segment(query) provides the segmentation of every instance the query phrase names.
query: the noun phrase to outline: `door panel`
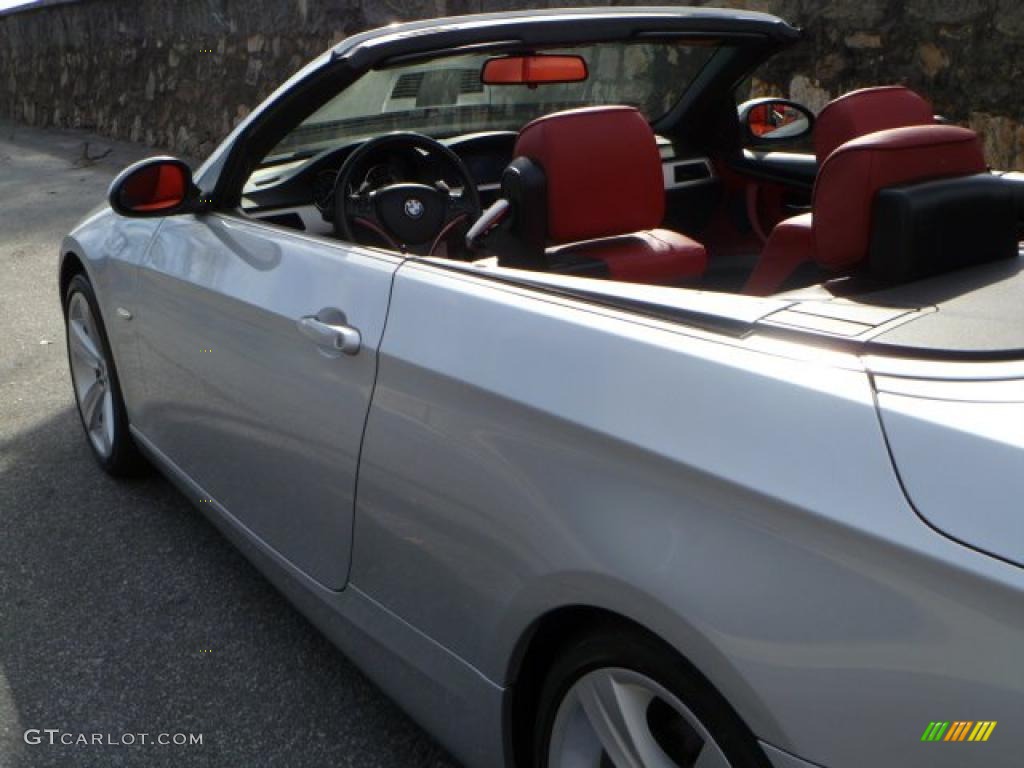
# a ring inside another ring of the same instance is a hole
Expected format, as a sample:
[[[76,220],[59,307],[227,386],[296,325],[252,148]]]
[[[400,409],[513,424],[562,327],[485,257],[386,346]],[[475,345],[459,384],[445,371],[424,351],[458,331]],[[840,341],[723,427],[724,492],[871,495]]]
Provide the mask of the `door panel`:
[[[962,754],[921,753],[918,738],[936,701],[954,701],[962,708],[1009,712],[1020,699],[1020,674],[1011,680],[1005,670],[1019,667],[1021,608],[1019,570],[977,554],[966,566],[965,550],[927,527],[908,504],[890,462],[868,377],[853,356],[752,337],[739,341],[409,261],[396,276],[377,385],[362,452],[352,585],[499,684],[515,686],[515,662],[535,619],[563,606],[596,606],[634,620],[673,644],[710,679],[758,737],[820,764],[843,768],[888,765],[954,768],[964,765]],[[1019,765],[1019,747],[1010,740],[986,757],[985,767]],[[985,654],[978,654],[979,630],[986,639]]]
[[[836,369],[756,352],[672,325],[643,320],[410,262],[398,271],[361,462],[353,583],[484,672],[494,674],[488,663],[494,648],[515,639],[500,628],[502,615],[526,585],[555,573],[600,572],[609,579],[654,580],[653,591],[672,588],[647,571],[652,562],[636,553],[659,551],[677,535],[673,520],[702,528],[709,513],[717,523],[747,525],[733,516],[741,507],[759,514],[767,507],[785,516],[790,506],[857,514],[864,505],[901,502],[878,426],[870,384],[863,371]],[[779,445],[795,443],[821,462],[818,472]],[[849,452],[857,461],[828,465]],[[884,478],[880,488],[865,482],[867,476]],[[837,360],[854,369],[856,360],[837,355]],[[662,553],[670,560],[685,554],[682,549]]]
[[[139,273],[137,318],[146,389],[135,425],[166,455],[255,534],[322,585],[343,588],[348,575],[356,462],[375,375],[377,347],[383,330],[391,282],[398,260],[241,219],[215,216],[169,218],[156,237]],[[358,329],[358,349],[332,348],[332,329]]]
[[[751,219],[756,216],[756,225],[766,236],[779,221],[809,211],[818,167],[814,155],[776,152],[757,152],[746,150],[741,155],[728,163],[728,171],[723,175],[732,194],[735,207],[743,212],[747,227],[754,230],[755,224]]]
[[[709,264],[702,284],[708,289],[732,292],[741,291],[757,261],[772,230],[780,221],[809,211],[817,165],[813,155],[753,152],[746,150],[735,156],[719,157],[713,162],[722,190],[718,205],[705,229],[695,235],[708,248]]]
[[[801,153],[753,151],[745,149],[741,157],[734,161],[733,166],[734,170],[743,175],[779,184],[794,190],[803,190],[809,192],[815,181],[818,170],[818,164],[814,155]]]

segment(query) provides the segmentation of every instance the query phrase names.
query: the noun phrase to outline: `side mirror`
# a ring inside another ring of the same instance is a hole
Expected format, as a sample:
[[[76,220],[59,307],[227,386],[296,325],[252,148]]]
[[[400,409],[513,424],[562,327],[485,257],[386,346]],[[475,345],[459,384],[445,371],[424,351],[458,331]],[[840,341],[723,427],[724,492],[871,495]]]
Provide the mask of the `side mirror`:
[[[748,101],[740,105],[738,109],[740,125],[745,145],[766,145],[793,142],[809,137],[813,129],[815,118],[812,112],[802,105],[792,101],[776,98],[761,98]]]
[[[193,212],[199,209],[199,191],[193,182],[191,169],[183,161],[169,157],[155,157],[138,162],[121,172],[111,185],[108,196],[109,202],[114,211],[121,215],[134,218],[165,216]]]

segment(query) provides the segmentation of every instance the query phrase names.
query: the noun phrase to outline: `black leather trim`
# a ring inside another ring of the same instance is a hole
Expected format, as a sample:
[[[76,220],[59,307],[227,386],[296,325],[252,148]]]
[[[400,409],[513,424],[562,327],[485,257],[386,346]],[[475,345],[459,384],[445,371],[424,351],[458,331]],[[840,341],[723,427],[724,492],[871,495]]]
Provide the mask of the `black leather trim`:
[[[501,197],[510,202],[510,214],[507,220],[496,228],[484,241],[486,248],[497,255],[502,266],[530,269],[545,269],[547,262],[545,254],[547,234],[547,190],[546,177],[540,166],[527,157],[516,157],[504,170],[501,181]]]
[[[874,203],[869,259],[870,275],[890,284],[909,281],[1002,259],[1015,258],[1018,254],[1018,220],[1013,185],[990,173],[938,180],[884,189],[879,192]]]

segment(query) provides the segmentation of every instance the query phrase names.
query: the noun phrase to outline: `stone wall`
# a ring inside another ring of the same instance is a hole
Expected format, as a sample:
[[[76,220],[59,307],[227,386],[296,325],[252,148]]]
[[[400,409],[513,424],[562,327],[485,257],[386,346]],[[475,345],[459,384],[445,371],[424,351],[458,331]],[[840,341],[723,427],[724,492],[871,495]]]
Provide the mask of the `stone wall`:
[[[350,33],[392,21],[471,12],[570,4],[564,0],[528,3],[517,0],[80,0],[0,15],[0,115],[32,125],[88,128],[103,134],[143,142],[189,156],[203,156],[263,97],[310,58]],[[808,32],[807,43],[781,57],[753,84],[754,92],[787,95],[817,108],[839,93],[865,85],[902,81],[928,95],[941,113],[984,134],[990,161],[998,168],[1024,168],[1024,94],[1019,87],[1024,61],[1024,4],[1017,0],[746,0],[699,2],[689,4],[722,5],[777,13]]]
[[[808,41],[781,56],[762,75],[768,82],[755,84],[756,90],[785,94],[816,108],[844,92],[867,85],[902,82],[927,96],[940,114],[975,129],[984,137],[988,159],[994,167],[1024,169],[1024,91],[1020,86],[1024,65],[1024,3],[1019,0],[753,0],[730,5],[774,12],[804,28]]]

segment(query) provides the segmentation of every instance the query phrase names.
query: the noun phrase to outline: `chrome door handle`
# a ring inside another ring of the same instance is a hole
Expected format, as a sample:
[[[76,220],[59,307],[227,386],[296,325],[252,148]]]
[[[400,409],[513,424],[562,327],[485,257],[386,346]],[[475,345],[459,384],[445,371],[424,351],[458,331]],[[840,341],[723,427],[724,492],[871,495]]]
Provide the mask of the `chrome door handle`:
[[[357,329],[344,323],[330,323],[322,321],[316,316],[307,316],[299,319],[297,324],[300,331],[320,347],[326,350],[352,355],[357,354],[361,346],[361,334]]]

